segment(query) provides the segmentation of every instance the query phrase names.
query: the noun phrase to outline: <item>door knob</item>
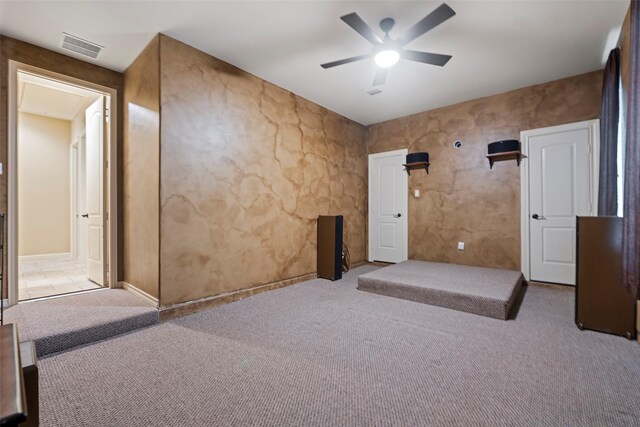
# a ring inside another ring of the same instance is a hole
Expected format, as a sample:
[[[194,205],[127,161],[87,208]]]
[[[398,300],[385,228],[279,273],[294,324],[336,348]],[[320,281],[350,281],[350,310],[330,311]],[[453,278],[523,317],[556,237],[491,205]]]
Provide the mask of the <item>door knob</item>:
[[[88,218],[89,216],[88,212],[87,214],[82,214],[81,216],[84,218]]]
[[[532,218],[538,220],[546,220],[546,218],[540,215],[537,214],[537,213],[532,215]]]
[[[400,218],[401,217],[401,213],[397,213],[399,214],[396,214],[392,217],[396,218]]]

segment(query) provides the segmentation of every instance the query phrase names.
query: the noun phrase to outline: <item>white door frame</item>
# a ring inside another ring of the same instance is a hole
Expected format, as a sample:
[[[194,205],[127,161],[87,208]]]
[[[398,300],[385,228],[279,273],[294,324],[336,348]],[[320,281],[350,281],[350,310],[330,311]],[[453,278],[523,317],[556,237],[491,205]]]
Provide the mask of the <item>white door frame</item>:
[[[79,170],[80,161],[79,152],[79,148],[83,139],[85,138],[85,133],[84,131],[72,141],[71,148],[71,220],[71,256],[75,261],[79,256],[79,214],[80,216],[79,205],[78,180],[80,179]]]
[[[371,204],[372,196],[372,160],[378,158],[387,157],[391,155],[396,155],[401,154],[405,156],[408,154],[408,148],[372,154],[368,155],[368,222],[367,226],[368,232],[367,258],[369,262],[374,262],[371,256],[372,250],[372,229],[371,225],[373,221],[372,214],[372,208]],[[403,174],[403,185],[404,189],[403,194],[403,208],[404,210],[402,218],[404,233],[403,239],[404,239],[402,258],[404,260],[408,260],[408,174]]]
[[[520,136],[522,154],[528,156],[521,161],[520,174],[521,204],[521,269],[526,281],[530,281],[530,241],[529,218],[530,203],[529,196],[529,137],[547,134],[551,131],[560,132],[583,129],[587,128],[589,132],[591,144],[590,151],[591,162],[590,166],[591,184],[590,182],[591,208],[590,216],[597,216],[599,176],[600,135],[599,130],[599,119],[593,119],[584,121],[536,129],[521,131]]]
[[[118,106],[118,93],[116,89],[111,88],[11,60],[8,65],[8,155],[6,169],[8,182],[7,225],[7,271],[8,305],[15,305],[18,301],[18,218],[17,195],[18,189],[17,174],[17,104],[18,72],[34,74],[52,80],[89,89],[110,97],[109,116],[109,138],[106,165],[107,169],[106,184],[109,197],[107,213],[108,257],[108,281],[109,287],[114,288],[119,286],[117,278],[118,267],[117,262],[117,226],[118,222],[117,209],[117,157],[118,137],[117,128]]]
[[[78,176],[77,172],[78,164],[78,144],[79,138],[75,138],[71,143],[70,152],[70,195],[71,193],[70,202],[70,210],[71,214],[70,223],[70,246],[72,259],[77,259],[77,243],[78,229],[77,225],[78,221],[77,196],[77,180]]]

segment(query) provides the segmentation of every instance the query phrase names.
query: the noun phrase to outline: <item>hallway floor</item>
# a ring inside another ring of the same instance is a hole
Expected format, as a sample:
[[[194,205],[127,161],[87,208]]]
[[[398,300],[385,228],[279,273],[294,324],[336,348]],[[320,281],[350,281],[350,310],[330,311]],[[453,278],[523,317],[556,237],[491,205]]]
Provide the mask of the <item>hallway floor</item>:
[[[86,272],[87,268],[86,262],[77,260],[43,259],[35,260],[19,261],[19,301],[74,292],[91,289],[98,289],[100,286],[88,280]]]

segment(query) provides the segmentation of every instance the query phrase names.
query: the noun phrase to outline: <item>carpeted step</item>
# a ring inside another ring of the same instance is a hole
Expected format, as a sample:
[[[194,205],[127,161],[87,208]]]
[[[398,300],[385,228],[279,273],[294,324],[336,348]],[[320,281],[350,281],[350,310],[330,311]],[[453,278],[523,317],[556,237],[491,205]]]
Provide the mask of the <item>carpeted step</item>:
[[[410,260],[374,271],[358,277],[358,290],[394,297],[499,319],[507,319],[522,287],[523,277],[521,272],[441,263]]]
[[[5,314],[6,323],[18,323],[21,341],[34,341],[37,353],[39,357],[99,341],[158,323],[159,319],[159,311],[139,298],[124,290],[118,289],[105,289],[100,291],[87,292],[58,298],[22,303],[8,309]]]

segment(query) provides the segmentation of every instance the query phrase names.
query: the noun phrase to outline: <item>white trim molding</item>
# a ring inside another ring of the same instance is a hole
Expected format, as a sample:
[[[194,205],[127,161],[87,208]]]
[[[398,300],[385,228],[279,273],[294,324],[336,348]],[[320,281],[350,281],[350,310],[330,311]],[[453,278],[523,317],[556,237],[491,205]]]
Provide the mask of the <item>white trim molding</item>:
[[[371,154],[368,155],[368,198],[367,229],[367,259],[370,263],[374,261],[371,256],[372,249],[371,246],[372,239],[371,239],[372,209],[371,205],[372,195],[372,188],[371,184],[372,180],[372,160],[378,158],[386,157],[400,154],[406,157],[408,153],[408,148],[390,151]],[[404,241],[402,257],[403,261],[408,259],[408,218],[409,214],[408,205],[408,174],[404,173],[403,176],[403,181],[402,183],[404,188],[402,201],[403,209],[404,209],[402,218],[403,226],[403,237]]]
[[[123,281],[118,282],[118,286],[129,292],[153,306],[157,308],[159,307],[159,299],[153,296],[133,285]]]
[[[71,142],[69,151],[70,155],[70,199],[70,240],[71,254],[73,258],[77,258],[78,251],[77,244],[77,224],[78,220],[77,201],[77,180],[78,144],[78,138],[77,138]]]
[[[529,196],[529,139],[534,136],[542,135],[554,132],[560,132],[583,129],[589,129],[591,163],[590,168],[591,184],[590,182],[591,204],[591,215],[596,216],[598,202],[599,168],[600,146],[599,119],[584,121],[548,127],[521,131],[520,135],[521,147],[521,153],[528,157],[522,159],[520,170],[520,198],[521,208],[520,212],[521,224],[521,270],[526,280],[530,281],[530,241],[529,218],[530,203]]]
[[[18,76],[19,72],[36,75],[51,80],[87,89],[109,97],[109,136],[105,178],[106,187],[105,192],[109,195],[107,213],[108,255],[107,253],[108,283],[109,287],[115,288],[119,286],[117,279],[118,263],[118,256],[117,252],[118,244],[117,238],[118,208],[117,202],[118,186],[117,175],[118,165],[117,161],[118,155],[117,148],[119,144],[117,125],[119,97],[118,90],[22,63],[9,59],[8,71],[8,155],[6,168],[8,185],[7,190],[7,276],[8,299],[9,305],[18,304],[18,244],[17,169],[17,98]]]
[[[67,252],[65,253],[56,253],[44,254],[24,255],[18,256],[18,261],[46,261],[50,260],[54,261],[61,260],[70,260],[74,259],[71,252]]]

